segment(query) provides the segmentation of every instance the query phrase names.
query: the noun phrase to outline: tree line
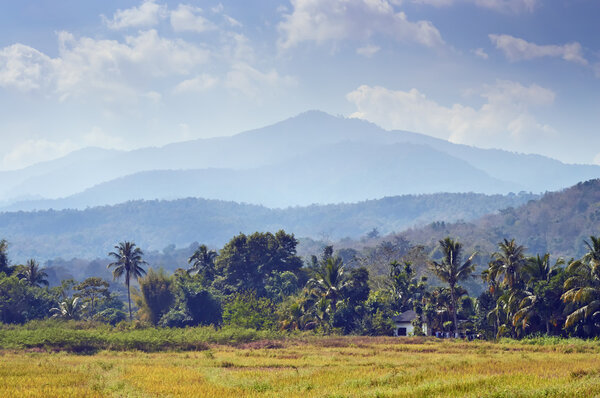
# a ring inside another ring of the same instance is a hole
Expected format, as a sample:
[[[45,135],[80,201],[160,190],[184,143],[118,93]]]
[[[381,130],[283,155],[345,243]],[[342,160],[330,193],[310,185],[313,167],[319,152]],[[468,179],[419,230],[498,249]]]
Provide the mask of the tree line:
[[[512,337],[519,338],[534,334],[588,337],[597,336],[600,330],[600,237],[592,236],[585,242],[587,253],[578,259],[552,261],[549,253],[528,255],[525,247],[512,240],[504,239],[483,271],[476,275],[475,253],[465,253],[461,243],[448,237],[440,241],[436,251],[424,257],[422,248],[405,242],[389,248],[385,277],[373,277],[367,268],[343,250],[335,252],[333,246],[326,246],[318,253],[303,260],[296,254],[297,240],[293,235],[280,231],[276,233],[239,234],[217,251],[200,244],[187,261],[187,265],[170,274],[161,269],[148,268],[143,252],[134,242],[122,241],[108,254],[114,281],[91,277],[81,281],[63,280],[59,286],[48,287],[46,270],[33,258],[20,265],[10,265],[7,241],[0,240],[0,322],[5,323],[23,323],[36,319],[52,318],[96,321],[114,325],[127,320],[160,327],[181,327],[201,325],[229,325],[257,329],[288,330],[313,330],[317,332],[371,335],[391,335],[394,329],[393,317],[410,309],[416,313],[413,323],[415,335],[439,332],[456,336],[475,335],[486,338]],[[463,285],[478,277],[485,286],[484,293],[472,298]],[[125,286],[125,297],[114,290],[114,282],[121,280]],[[425,261],[427,273],[422,271],[416,261]]]

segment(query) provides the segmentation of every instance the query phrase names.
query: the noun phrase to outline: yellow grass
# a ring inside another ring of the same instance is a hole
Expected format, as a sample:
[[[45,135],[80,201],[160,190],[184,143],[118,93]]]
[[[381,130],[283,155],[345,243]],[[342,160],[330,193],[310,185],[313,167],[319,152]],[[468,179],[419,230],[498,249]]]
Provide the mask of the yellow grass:
[[[436,397],[468,396],[473,397],[589,397],[600,396],[600,364],[599,345],[593,342],[542,346],[517,343],[460,342],[414,339],[335,337],[251,343],[243,347],[215,346],[207,351],[173,353],[103,352],[88,356],[71,354],[3,351],[0,355],[0,397],[89,397],[100,396],[163,397],[220,397]]]

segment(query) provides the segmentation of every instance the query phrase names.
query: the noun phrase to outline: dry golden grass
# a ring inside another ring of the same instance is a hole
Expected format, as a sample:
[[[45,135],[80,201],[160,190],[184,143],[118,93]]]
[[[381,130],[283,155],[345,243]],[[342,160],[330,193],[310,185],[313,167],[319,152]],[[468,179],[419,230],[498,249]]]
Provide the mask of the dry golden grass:
[[[173,353],[103,352],[88,356],[60,353],[2,352],[0,359],[0,397],[59,397],[100,396],[163,397],[322,397],[532,397],[600,397],[600,345],[595,342],[571,344],[530,345],[519,343],[460,342],[412,339],[334,337],[295,339],[279,342],[255,342],[242,347],[214,346],[209,350]]]

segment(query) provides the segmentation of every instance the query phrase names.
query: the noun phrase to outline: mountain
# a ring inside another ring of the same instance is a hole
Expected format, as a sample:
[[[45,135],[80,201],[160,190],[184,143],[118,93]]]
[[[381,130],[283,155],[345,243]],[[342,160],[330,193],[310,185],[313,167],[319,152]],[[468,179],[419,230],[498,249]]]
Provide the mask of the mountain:
[[[517,185],[495,179],[466,162],[425,146],[406,143],[400,144],[379,145],[353,142],[344,142],[324,147],[280,163],[248,170],[218,169],[184,170],[165,170],[141,172],[106,182],[64,199],[30,201],[9,206],[4,210],[27,210],[49,208],[60,209],[115,204],[140,198],[169,199],[196,197],[260,204],[271,207],[301,206],[316,203],[354,202],[388,196],[414,193],[457,192],[483,191],[489,193],[498,193],[519,190]]]
[[[67,259],[75,257],[91,259],[104,256],[118,241],[133,240],[141,247],[148,250],[159,250],[171,244],[185,248],[196,240],[218,249],[238,232],[273,231],[283,229],[300,237],[338,239],[348,237],[356,239],[377,228],[380,233],[385,234],[438,220],[454,221],[462,219],[467,220],[511,206],[516,206],[538,197],[530,194],[491,196],[471,193],[467,194],[444,194],[400,196],[349,204],[271,209],[261,206],[222,201],[189,198],[171,201],[139,201],[79,210],[51,210],[31,212],[12,212],[0,213],[0,237],[9,240],[9,256],[15,261],[23,261],[32,257],[42,260],[60,257]]]
[[[487,215],[474,221],[450,223],[435,222],[423,227],[409,229],[399,234],[411,241],[425,244],[431,247],[435,246],[439,240],[447,236],[453,237],[464,243],[466,248],[479,251],[482,255],[491,253],[496,250],[498,244],[503,238],[514,239],[520,244],[526,246],[531,254],[543,254],[547,252],[553,256],[567,259],[581,257],[586,251],[584,243],[591,235],[600,236],[600,179],[580,183],[562,191],[547,193],[539,200],[531,201],[521,206],[506,208],[495,214]]]
[[[64,158],[20,170],[0,173],[0,181],[6,181],[0,189],[0,199],[6,203],[3,209],[8,210],[84,207],[138,199],[179,198],[193,196],[240,201],[279,207],[317,203],[347,202],[401,194],[468,191],[493,194],[524,191],[539,192],[560,189],[578,182],[600,176],[600,167],[589,165],[569,165],[538,155],[527,155],[455,144],[416,133],[384,130],[369,122],[332,116],[322,112],[310,111],[270,126],[241,133],[233,136],[197,140],[125,152],[90,149],[77,152]],[[28,200],[42,197],[59,201]]]

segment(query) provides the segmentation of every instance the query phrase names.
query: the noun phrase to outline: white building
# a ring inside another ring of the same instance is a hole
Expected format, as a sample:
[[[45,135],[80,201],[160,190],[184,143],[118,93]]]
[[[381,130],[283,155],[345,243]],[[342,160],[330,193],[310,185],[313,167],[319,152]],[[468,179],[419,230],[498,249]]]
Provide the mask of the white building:
[[[395,325],[394,328],[394,336],[411,336],[414,332],[414,327],[412,323],[417,316],[416,312],[412,310],[408,310],[399,315],[393,317],[392,319]],[[425,335],[427,335],[427,325],[424,323],[422,327],[422,330]]]

